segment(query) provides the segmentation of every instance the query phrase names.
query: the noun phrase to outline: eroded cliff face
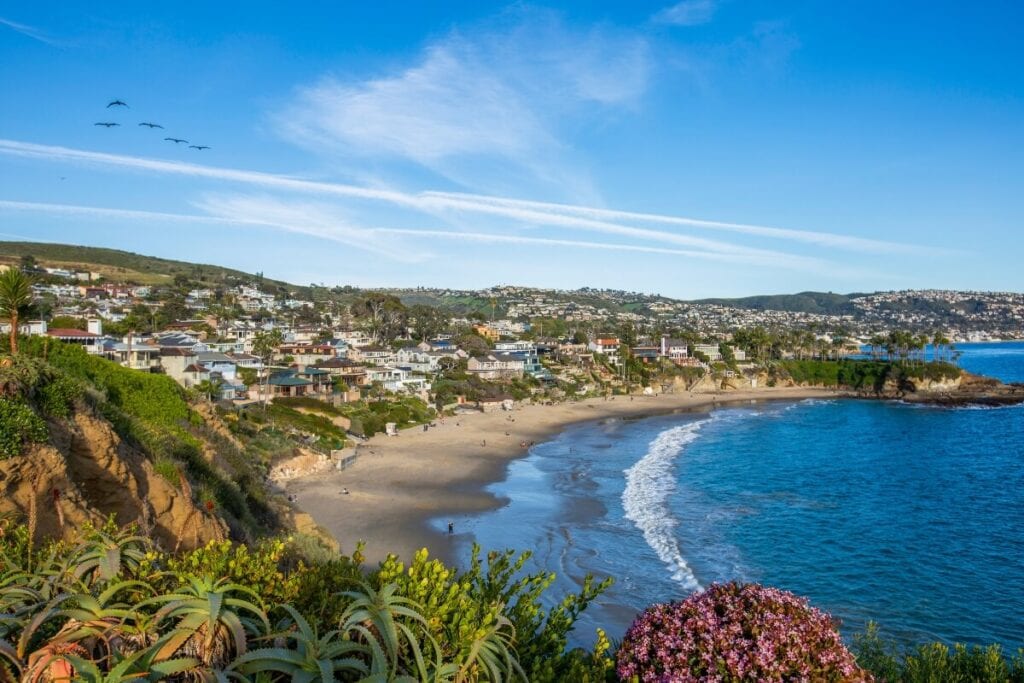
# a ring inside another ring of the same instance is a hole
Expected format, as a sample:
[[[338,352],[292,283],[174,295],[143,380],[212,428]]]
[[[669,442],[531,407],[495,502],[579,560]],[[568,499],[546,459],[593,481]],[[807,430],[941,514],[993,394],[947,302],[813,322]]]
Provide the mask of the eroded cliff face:
[[[16,513],[26,519],[34,515],[37,537],[69,537],[84,523],[102,524],[111,515],[119,526],[137,522],[141,533],[151,536],[168,550],[193,548],[212,540],[227,538],[227,528],[220,519],[194,504],[187,482],[174,485],[156,472],[147,458],[120,439],[107,421],[84,412],[77,412],[71,420],[50,422],[50,443],[33,447],[22,456],[0,461],[0,514]]]

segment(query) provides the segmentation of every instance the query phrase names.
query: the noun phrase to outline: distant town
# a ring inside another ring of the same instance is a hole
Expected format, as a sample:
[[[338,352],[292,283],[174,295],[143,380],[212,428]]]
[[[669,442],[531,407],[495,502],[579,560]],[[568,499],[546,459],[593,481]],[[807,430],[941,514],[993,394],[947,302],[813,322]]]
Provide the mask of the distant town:
[[[439,407],[469,401],[482,408],[528,397],[552,399],[597,395],[694,382],[709,374],[753,381],[752,374],[772,359],[838,357],[861,353],[864,347],[894,354],[896,344],[885,337],[899,330],[919,346],[945,346],[952,358],[955,343],[1024,337],[1024,293],[917,290],[847,295],[813,293],[733,300],[681,301],[657,295],[594,289],[568,291],[502,286],[482,290],[418,289],[361,290],[349,287],[294,286],[251,275],[184,264],[176,275],[142,277],[135,271],[67,266],[24,253],[1,267],[18,267],[33,277],[34,314],[22,319],[21,332],[84,346],[87,351],[137,370],[167,374],[186,388],[208,394],[211,399],[243,403],[288,397],[309,397],[340,403],[389,394],[409,394]]]

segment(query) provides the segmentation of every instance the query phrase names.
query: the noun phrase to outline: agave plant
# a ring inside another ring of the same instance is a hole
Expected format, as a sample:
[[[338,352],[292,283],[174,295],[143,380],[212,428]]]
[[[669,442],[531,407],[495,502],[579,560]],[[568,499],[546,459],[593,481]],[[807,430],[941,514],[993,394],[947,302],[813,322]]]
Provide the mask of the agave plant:
[[[186,576],[184,585],[175,593],[157,596],[146,602],[154,604],[165,603],[153,619],[158,623],[166,619],[177,619],[177,624],[158,649],[158,660],[168,659],[176,653],[197,658],[205,667],[222,667],[235,656],[247,652],[247,635],[261,636],[271,630],[266,612],[256,603],[261,603],[260,596],[251,588],[220,579]],[[241,595],[252,599],[243,599]]]
[[[334,672],[348,672],[365,677],[371,672],[363,660],[371,654],[368,645],[344,639],[340,630],[333,630],[321,636],[317,632],[299,612],[289,605],[283,605],[291,618],[284,630],[270,637],[284,646],[257,649],[241,655],[231,666],[229,676],[233,673],[250,674],[264,672],[275,672],[287,675],[291,680],[306,683],[332,683],[336,680]]]
[[[72,654],[66,656],[66,662],[72,668],[70,678],[55,678],[51,676],[48,680],[54,683],[75,681],[77,683],[118,683],[146,681],[159,681],[175,675],[195,671],[201,663],[197,659],[191,658],[181,658],[159,661],[154,661],[154,650],[141,650],[124,656],[115,652],[112,656],[98,661]]]
[[[460,664],[455,676],[456,683],[480,680],[482,674],[490,681],[499,682],[506,680],[512,681],[517,680],[528,681],[528,677],[522,669],[516,656],[514,647],[515,637],[515,628],[506,617],[499,615],[495,623],[473,642],[468,652]]]
[[[338,593],[352,601],[342,614],[340,628],[341,632],[361,640],[369,647],[371,680],[389,681],[394,680],[428,680],[428,670],[419,643],[420,637],[433,644],[426,620],[415,608],[415,602],[396,594],[398,586],[390,582],[378,592],[368,585],[360,583],[360,590]],[[413,658],[411,666],[417,677],[398,678],[400,657],[407,647]],[[413,631],[403,618],[417,627],[418,633]]]
[[[137,568],[145,558],[145,547],[151,542],[144,537],[124,534],[112,535],[99,533],[82,544],[71,554],[71,559],[75,566],[74,573],[75,578],[89,577],[93,581],[112,581],[119,577],[126,566],[131,569]]]

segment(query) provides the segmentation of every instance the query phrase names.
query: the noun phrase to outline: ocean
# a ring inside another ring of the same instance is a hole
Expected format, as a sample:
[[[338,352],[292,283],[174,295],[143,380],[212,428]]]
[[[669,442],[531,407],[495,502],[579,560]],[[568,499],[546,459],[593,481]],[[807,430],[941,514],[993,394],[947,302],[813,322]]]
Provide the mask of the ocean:
[[[863,629],[870,619],[880,624],[883,634],[905,645],[934,640],[975,644],[1001,643],[1011,651],[1024,645],[1024,408],[941,408],[863,400],[807,400],[796,402],[764,402],[633,420],[607,420],[573,426],[510,465],[507,479],[490,489],[505,502],[499,509],[457,520],[456,555],[467,559],[473,538],[486,549],[514,548],[534,551],[528,569],[556,572],[552,599],[578,588],[585,573],[616,578],[614,587],[586,612],[574,636],[576,644],[591,644],[596,626],[619,639],[637,612],[648,604],[681,598],[716,581],[755,581],[793,591],[836,617],[846,638]],[[963,368],[1009,381],[1024,381],[1024,343],[960,344]]]

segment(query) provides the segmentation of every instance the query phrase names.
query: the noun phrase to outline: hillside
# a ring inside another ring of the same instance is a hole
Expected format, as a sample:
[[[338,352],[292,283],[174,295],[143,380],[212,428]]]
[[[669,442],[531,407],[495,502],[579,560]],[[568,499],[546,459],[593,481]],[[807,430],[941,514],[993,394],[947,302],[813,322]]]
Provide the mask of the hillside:
[[[696,300],[689,303],[698,304],[718,305],[753,310],[771,310],[828,315],[848,315],[856,313],[856,309],[851,300],[862,295],[858,294],[843,295],[839,294],[808,291],[795,294],[761,295],[738,298],[716,298]]]
[[[32,256],[43,265],[98,272],[108,279],[145,284],[160,284],[172,282],[176,276],[183,276],[198,283],[209,285],[248,283],[254,281],[255,275],[211,264],[199,264],[143,255],[125,251],[105,248],[46,243],[0,241],[0,263],[10,263],[26,256]],[[267,285],[296,288],[288,283],[268,279],[264,281]]]
[[[269,463],[232,437],[214,412],[190,405],[184,390],[169,377],[137,372],[86,353],[82,348],[36,337],[24,341],[21,354],[0,367],[0,512],[37,517],[41,534],[54,535],[85,522],[101,523],[112,514],[119,524],[137,522],[165,544],[189,546],[227,537],[250,540],[282,528],[281,510],[267,495],[263,482]],[[43,500],[35,497],[45,490]]]
[[[890,329],[908,329],[919,333],[941,329],[961,340],[967,338],[1021,338],[1024,334],[1024,294],[1009,292],[925,290],[841,294],[811,291],[789,294],[683,300],[655,294],[586,287],[569,290],[504,285],[472,290],[432,287],[363,289],[350,286],[300,286],[214,265],[190,263],[101,248],[22,242],[0,242],[0,265],[15,263],[29,255],[42,265],[99,272],[110,282],[158,285],[157,300],[182,299],[194,287],[214,291],[218,305],[238,299],[238,285],[252,285],[279,304],[269,308],[294,314],[294,307],[280,308],[286,298],[316,303],[311,318],[327,312],[336,319],[347,315],[351,305],[364,302],[369,294],[397,297],[405,307],[424,305],[442,309],[452,315],[540,322],[557,320],[610,329],[626,324],[681,330],[692,328],[698,320],[700,329],[718,334],[757,326],[786,329],[805,329],[812,324],[820,329],[841,329],[847,334],[863,337]],[[60,303],[74,307],[82,302],[70,299]],[[173,314],[178,317],[188,314],[178,305]],[[62,279],[42,277],[57,285]]]

